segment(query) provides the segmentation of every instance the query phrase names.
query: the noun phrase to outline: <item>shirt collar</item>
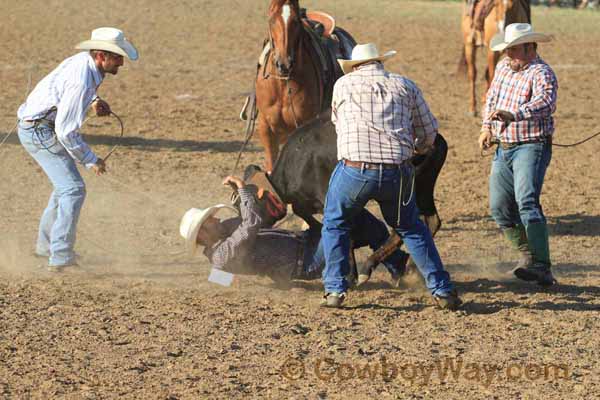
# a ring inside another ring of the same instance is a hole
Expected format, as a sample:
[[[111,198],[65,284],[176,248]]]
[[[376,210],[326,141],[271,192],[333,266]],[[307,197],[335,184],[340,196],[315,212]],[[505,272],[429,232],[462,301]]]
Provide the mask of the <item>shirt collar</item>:
[[[93,78],[95,82],[96,87],[97,87],[101,84],[103,80],[103,76],[102,75],[90,54],[88,52],[88,64],[90,69],[92,73]]]
[[[373,61],[368,63],[360,65],[359,65],[356,71],[367,71],[380,70],[384,70],[384,66],[381,62]]]

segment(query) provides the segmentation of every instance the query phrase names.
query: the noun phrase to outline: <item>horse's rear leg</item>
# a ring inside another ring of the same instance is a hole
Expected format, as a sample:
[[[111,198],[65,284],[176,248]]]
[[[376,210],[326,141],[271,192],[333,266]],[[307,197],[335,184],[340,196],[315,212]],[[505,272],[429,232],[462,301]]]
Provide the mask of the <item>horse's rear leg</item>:
[[[259,117],[257,129],[262,146],[263,145],[265,152],[265,168],[268,173],[272,171],[274,163],[277,160],[279,148],[279,144],[275,134],[269,125],[266,119],[263,114],[259,114]]]
[[[469,111],[469,115],[473,116],[477,116],[476,106],[477,108],[476,99],[476,81],[477,77],[476,64],[476,49],[473,43],[468,41],[465,45],[465,56],[467,64],[467,73],[470,84],[470,96]]]
[[[487,60],[486,81],[487,85],[486,90],[482,98],[482,102],[484,105],[486,101],[487,91],[488,91],[494,76],[495,72],[495,68],[500,56],[500,52],[494,52],[488,49],[487,54]]]

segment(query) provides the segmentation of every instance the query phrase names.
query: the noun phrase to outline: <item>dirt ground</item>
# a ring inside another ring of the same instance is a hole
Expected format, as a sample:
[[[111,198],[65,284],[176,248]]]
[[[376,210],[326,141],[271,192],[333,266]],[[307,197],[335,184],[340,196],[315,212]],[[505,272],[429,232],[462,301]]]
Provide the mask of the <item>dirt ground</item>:
[[[177,226],[186,209],[227,201],[229,193],[219,183],[232,169],[243,138],[243,123],[236,117],[253,80],[254,68],[266,30],[267,0],[186,0],[106,1],[92,7],[65,0],[47,0],[42,11],[37,0],[4,0],[0,30],[0,132],[3,138],[14,123],[16,110],[25,97],[30,75],[34,84],[64,58],[74,53],[73,46],[97,26],[119,26],[140,50],[141,58],[105,80],[99,92],[125,120],[125,138],[109,161],[110,174],[100,177],[84,171],[89,193],[80,220],[77,246],[82,266],[79,272],[51,275],[32,254],[39,218],[52,189],[45,176],[12,135],[0,149],[0,398],[52,398],[82,399],[301,398],[593,399],[599,397],[599,293],[600,177],[599,138],[568,150],[555,147],[542,198],[550,229],[552,258],[559,285],[545,291],[515,280],[509,273],[517,256],[506,247],[487,210],[487,178],[491,159],[480,155],[476,143],[480,121],[467,115],[467,82],[454,75],[460,50],[460,3],[387,0],[304,0],[302,6],[329,12],[361,42],[375,41],[382,50],[395,49],[400,54],[389,62],[389,69],[406,74],[420,85],[451,147],[435,193],[443,224],[435,242],[466,303],[457,313],[437,311],[418,280],[394,289],[380,270],[366,288],[350,292],[346,309],[331,311],[317,307],[323,289],[318,281],[277,288],[267,278],[239,277],[230,289],[207,282],[209,266],[204,259],[187,257]],[[560,81],[556,143],[572,143],[599,130],[600,13],[533,7],[536,29],[555,34],[556,43],[541,46],[541,55],[554,67]],[[113,120],[92,119],[84,130],[88,141],[101,156],[117,141],[118,128]],[[243,164],[262,163],[262,149],[256,140],[244,156]]]

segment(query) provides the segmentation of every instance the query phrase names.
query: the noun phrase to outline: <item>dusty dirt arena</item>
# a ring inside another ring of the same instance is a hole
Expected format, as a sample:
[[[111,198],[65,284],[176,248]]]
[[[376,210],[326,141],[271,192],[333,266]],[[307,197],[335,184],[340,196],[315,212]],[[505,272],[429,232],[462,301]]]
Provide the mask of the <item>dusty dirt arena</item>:
[[[395,0],[303,1],[303,6],[331,12],[360,42],[375,41],[382,50],[395,48],[400,54],[388,64],[391,70],[407,74],[421,86],[451,146],[435,195],[444,224],[435,241],[466,303],[456,314],[435,309],[418,281],[396,290],[382,271],[364,289],[351,292],[345,310],[320,310],[321,282],[298,283],[290,288],[276,288],[268,279],[240,277],[230,289],[207,283],[209,266],[202,258],[189,259],[177,231],[184,210],[226,201],[229,193],[219,182],[230,172],[243,139],[243,125],[236,117],[254,78],[254,67],[266,29],[267,0],[123,1],[107,0],[91,8],[66,0],[47,0],[42,11],[37,0],[4,0],[0,30],[0,130],[3,138],[13,125],[17,108],[24,98],[29,74],[36,83],[97,26],[120,26],[140,49],[141,59],[122,68],[118,76],[106,79],[99,92],[126,123],[125,139],[109,161],[110,173],[100,178],[84,171],[89,193],[80,220],[77,248],[83,259],[81,272],[51,275],[32,254],[38,220],[51,191],[47,178],[12,135],[0,152],[0,398],[85,399],[305,398],[590,399],[599,397],[599,293],[600,180],[599,139],[571,149],[555,148],[542,199],[550,225],[552,258],[559,285],[547,291],[514,280],[508,272],[516,260],[490,218],[487,208],[487,178],[491,158],[482,158],[476,146],[479,120],[467,117],[467,82],[454,76],[460,49],[460,3]],[[554,33],[558,41],[541,47],[541,54],[554,68],[560,81],[556,142],[569,144],[599,130],[600,13],[535,7],[532,13],[537,30]],[[85,130],[89,142],[101,156],[115,143],[118,130],[113,120],[91,120]],[[262,163],[261,146],[255,141],[242,163]]]

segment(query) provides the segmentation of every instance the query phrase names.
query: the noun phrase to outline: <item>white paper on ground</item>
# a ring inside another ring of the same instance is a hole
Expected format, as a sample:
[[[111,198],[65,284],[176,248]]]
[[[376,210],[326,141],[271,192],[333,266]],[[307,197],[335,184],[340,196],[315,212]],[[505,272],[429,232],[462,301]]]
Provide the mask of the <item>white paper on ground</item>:
[[[234,279],[235,275],[225,271],[215,268],[211,268],[210,275],[209,273],[208,281],[214,283],[224,286],[229,287],[232,283]]]

